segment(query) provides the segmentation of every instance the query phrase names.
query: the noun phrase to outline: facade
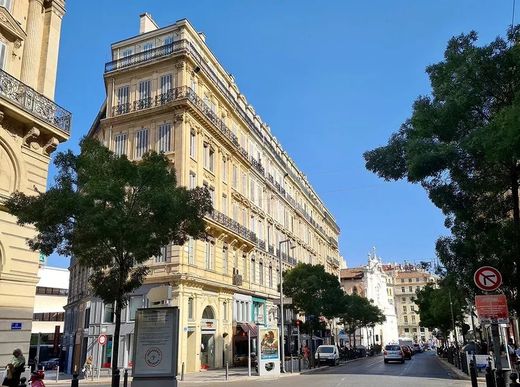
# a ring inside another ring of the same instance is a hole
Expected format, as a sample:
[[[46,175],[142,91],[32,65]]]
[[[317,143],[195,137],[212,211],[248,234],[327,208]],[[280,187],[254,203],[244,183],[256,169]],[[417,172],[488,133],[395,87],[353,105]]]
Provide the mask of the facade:
[[[347,294],[351,294],[356,293],[370,300],[383,311],[386,321],[382,324],[375,325],[374,329],[362,329],[356,332],[356,342],[367,347],[372,344],[386,345],[385,344],[398,340],[398,328],[392,287],[390,286],[391,280],[390,276],[383,270],[383,265],[380,258],[376,255],[375,248],[369,255],[367,265],[361,267],[341,269],[340,274],[340,278],[341,286]]]
[[[18,347],[27,354],[31,333],[35,292],[38,281],[39,254],[28,249],[26,241],[35,235],[32,227],[21,227],[16,224],[16,218],[7,213],[3,204],[12,192],[19,191],[28,194],[45,191],[50,155],[57,145],[69,138],[71,118],[70,113],[53,102],[56,77],[61,21],[65,11],[65,0],[0,0],[0,295],[0,364],[6,364],[11,357],[13,349]]]
[[[395,304],[398,322],[399,337],[410,338],[416,342],[425,342],[432,339],[432,334],[427,327],[420,327],[420,319],[417,305],[413,302],[416,292],[428,284],[436,282],[436,276],[418,265],[407,264],[403,265],[393,264],[395,265],[385,265],[385,271],[392,280],[391,288],[393,288]]]
[[[148,151],[164,152],[175,167],[179,184],[189,187],[206,186],[212,195],[214,210],[207,218],[208,240],[190,240],[183,246],[164,246],[163,254],[150,260],[151,271],[143,286],[143,295],[167,287],[169,297],[143,299],[143,305],[168,304],[180,307],[179,367],[184,362],[187,373],[231,364],[245,353],[244,337],[248,330],[255,337],[257,325],[276,325],[276,307],[273,300],[278,298],[279,259],[285,270],[300,262],[324,265],[328,271],[337,275],[339,270],[338,226],[309,183],[238,88],[232,76],[224,70],[206,44],[204,34],[198,33],[185,18],[165,28],[159,28],[147,13],[140,19],[140,34],[112,45],[112,61],[105,65],[106,100],[89,134],[119,155],[124,154],[136,162]],[[96,329],[110,331],[110,326],[98,322],[91,309],[87,322],[86,312],[95,302],[78,283],[86,278],[72,261],[71,266],[71,290],[66,315],[66,334],[69,345],[76,348],[70,367],[79,366],[87,354],[95,350]],[[131,362],[131,345],[125,346],[121,337],[123,353],[118,362],[122,367]],[[97,315],[106,315],[106,305],[99,305]]]
[[[29,360],[33,359],[37,356],[40,361],[46,360],[50,358],[60,357],[61,353],[61,333],[63,333],[64,323],[64,307],[67,303],[68,290],[69,284],[69,271],[66,269],[44,266],[38,271],[39,281],[36,288],[36,292],[33,315],[31,342],[29,356]]]

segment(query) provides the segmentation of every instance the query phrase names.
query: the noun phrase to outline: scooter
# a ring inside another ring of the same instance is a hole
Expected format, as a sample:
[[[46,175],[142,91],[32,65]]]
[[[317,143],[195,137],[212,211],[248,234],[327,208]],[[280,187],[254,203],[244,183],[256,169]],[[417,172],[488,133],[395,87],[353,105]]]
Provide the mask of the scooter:
[[[45,375],[43,370],[37,370],[31,374],[31,377],[29,382],[32,387],[45,387],[45,383],[43,381]]]

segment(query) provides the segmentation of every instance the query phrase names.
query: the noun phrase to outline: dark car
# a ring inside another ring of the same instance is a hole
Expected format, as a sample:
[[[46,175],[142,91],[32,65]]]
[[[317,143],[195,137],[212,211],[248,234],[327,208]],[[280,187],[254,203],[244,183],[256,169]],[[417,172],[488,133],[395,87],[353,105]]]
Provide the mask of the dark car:
[[[60,359],[58,358],[52,358],[47,360],[46,360],[39,363],[40,368],[41,367],[44,367],[45,370],[52,370],[56,369],[59,365],[60,363]]]
[[[405,345],[403,346],[401,346],[401,348],[404,354],[404,358],[407,359],[412,359],[412,351],[410,347]]]

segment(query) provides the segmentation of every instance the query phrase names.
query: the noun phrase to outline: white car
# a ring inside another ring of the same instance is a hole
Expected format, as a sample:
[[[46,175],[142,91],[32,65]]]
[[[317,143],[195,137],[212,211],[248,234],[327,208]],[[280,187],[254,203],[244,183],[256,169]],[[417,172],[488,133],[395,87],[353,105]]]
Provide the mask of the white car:
[[[388,363],[390,361],[399,361],[400,363],[404,363],[405,361],[404,353],[399,344],[390,344],[385,346],[383,354],[384,354],[384,363]]]
[[[320,363],[326,362],[332,365],[339,365],[339,350],[337,346],[333,345],[320,345],[317,349],[315,355],[315,360]]]

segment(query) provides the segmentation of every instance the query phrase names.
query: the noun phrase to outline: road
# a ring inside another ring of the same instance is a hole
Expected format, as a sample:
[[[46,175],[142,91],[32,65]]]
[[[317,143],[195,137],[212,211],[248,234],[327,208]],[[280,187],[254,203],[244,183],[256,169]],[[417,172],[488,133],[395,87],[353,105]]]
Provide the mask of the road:
[[[202,382],[179,382],[179,387],[197,387],[201,386],[210,387],[222,387],[223,383],[238,387],[244,386],[253,387],[313,387],[317,386],[324,387],[341,387],[345,386],[366,387],[471,387],[470,381],[453,379],[450,373],[440,362],[433,351],[414,355],[412,360],[408,360],[403,364],[396,363],[384,364],[382,356],[367,358],[310,373],[299,375],[286,376],[274,379],[240,380],[225,382],[221,380],[213,382],[206,380]]]

